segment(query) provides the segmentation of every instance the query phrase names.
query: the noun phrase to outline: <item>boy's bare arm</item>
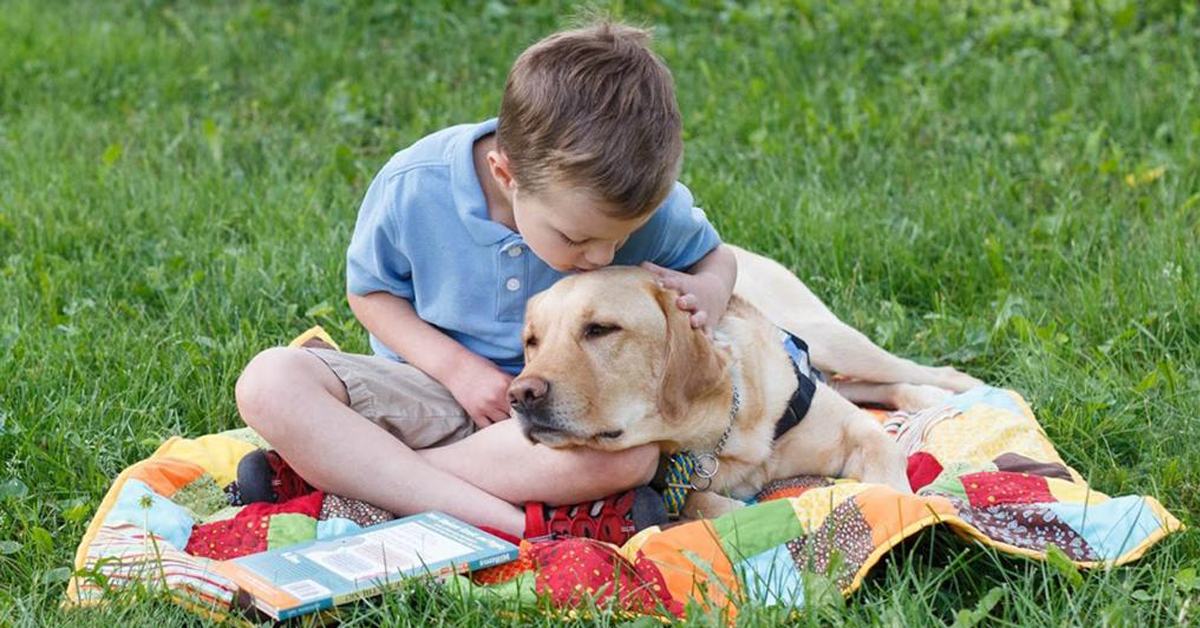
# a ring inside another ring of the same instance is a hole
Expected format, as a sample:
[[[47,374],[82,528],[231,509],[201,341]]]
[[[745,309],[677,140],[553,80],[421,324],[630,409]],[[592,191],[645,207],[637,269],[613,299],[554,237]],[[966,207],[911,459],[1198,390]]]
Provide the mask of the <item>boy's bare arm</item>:
[[[377,292],[364,295],[347,294],[350,307],[359,320],[372,334],[400,356],[445,386],[477,425],[483,427],[509,417],[507,389],[512,377],[500,370],[488,360],[476,354],[420,318],[409,301],[386,292]]]
[[[718,245],[695,264],[689,268],[687,272],[695,276],[707,275],[713,277],[725,291],[725,302],[727,303],[736,283],[737,271],[736,257],[731,250],[723,245]]]
[[[692,314],[691,321],[693,326],[709,329],[717,323],[724,314],[736,283],[737,269],[736,259],[732,251],[723,245],[719,245],[684,272],[672,270],[647,262],[642,265],[656,274],[664,287],[677,290],[682,294],[676,301],[678,307]]]

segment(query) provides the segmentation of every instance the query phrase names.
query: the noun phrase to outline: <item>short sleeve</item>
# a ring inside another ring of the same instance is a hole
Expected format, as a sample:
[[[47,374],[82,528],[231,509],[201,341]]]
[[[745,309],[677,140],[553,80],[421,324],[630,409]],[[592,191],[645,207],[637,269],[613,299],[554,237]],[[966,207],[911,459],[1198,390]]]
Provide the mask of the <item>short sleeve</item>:
[[[692,193],[680,183],[676,183],[674,188],[656,214],[646,226],[656,230],[657,245],[647,260],[664,267],[682,271],[693,265],[719,245],[720,238],[714,227],[708,221],[704,211],[695,206]]]
[[[386,292],[411,301],[414,297],[411,262],[400,245],[399,226],[402,218],[399,214],[398,189],[405,176],[385,170],[378,174],[370,186],[361,205],[353,236],[347,252],[347,289],[350,294],[363,295],[375,292]]]

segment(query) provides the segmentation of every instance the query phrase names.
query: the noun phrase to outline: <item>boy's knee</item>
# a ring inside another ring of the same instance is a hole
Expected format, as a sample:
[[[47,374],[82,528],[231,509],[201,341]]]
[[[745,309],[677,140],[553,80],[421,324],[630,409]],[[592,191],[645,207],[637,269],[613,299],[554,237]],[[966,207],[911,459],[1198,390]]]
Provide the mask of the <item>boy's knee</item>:
[[[302,369],[300,350],[284,347],[275,347],[260,352],[249,362],[237,380],[235,387],[235,399],[240,413],[247,424],[257,429],[269,428],[271,419],[279,413],[276,411],[294,390],[298,379],[294,376]]]

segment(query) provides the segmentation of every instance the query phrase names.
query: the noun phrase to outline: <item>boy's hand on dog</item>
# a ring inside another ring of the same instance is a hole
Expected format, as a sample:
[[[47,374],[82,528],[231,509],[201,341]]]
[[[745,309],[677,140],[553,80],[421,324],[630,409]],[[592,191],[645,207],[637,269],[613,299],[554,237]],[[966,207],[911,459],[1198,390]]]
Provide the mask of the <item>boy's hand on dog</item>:
[[[691,274],[662,267],[650,262],[644,262],[641,267],[655,274],[660,284],[665,288],[678,291],[680,295],[676,300],[677,307],[691,315],[690,320],[693,328],[702,328],[708,334],[724,314],[731,296],[731,291],[720,278],[710,274]]]
[[[469,362],[457,371],[455,378],[445,383],[455,400],[461,405],[475,424],[480,428],[485,428],[497,422],[510,418],[510,407],[507,391],[513,377],[497,368],[489,362],[482,360]]]

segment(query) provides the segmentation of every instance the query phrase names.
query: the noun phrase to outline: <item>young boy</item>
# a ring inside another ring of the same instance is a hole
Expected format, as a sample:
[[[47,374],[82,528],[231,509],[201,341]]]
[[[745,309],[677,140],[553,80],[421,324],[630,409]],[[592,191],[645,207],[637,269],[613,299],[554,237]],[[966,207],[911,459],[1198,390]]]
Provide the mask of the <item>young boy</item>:
[[[531,444],[509,418],[508,384],[522,367],[521,329],[526,300],[566,274],[614,264],[644,264],[682,294],[676,305],[692,313],[694,327],[721,318],[737,275],[734,259],[677,178],[682,160],[681,123],[669,70],[648,48],[648,33],[622,24],[603,23],[550,36],[523,52],[508,76],[498,120],[444,129],[397,153],[381,170],[365,195],[347,257],[348,297],[353,312],[368,331],[375,357],[320,350],[274,348],[255,356],[236,384],[240,414],[278,451],[258,455],[242,484],[280,482],[297,474],[317,487],[404,514],[436,509],[514,536],[537,536],[554,527],[619,543],[648,521],[636,521],[649,489],[630,490],[645,485],[655,473],[659,452],[651,445],[613,453],[578,448],[558,450]],[[541,503],[563,505],[596,500],[594,504],[543,511]]]

